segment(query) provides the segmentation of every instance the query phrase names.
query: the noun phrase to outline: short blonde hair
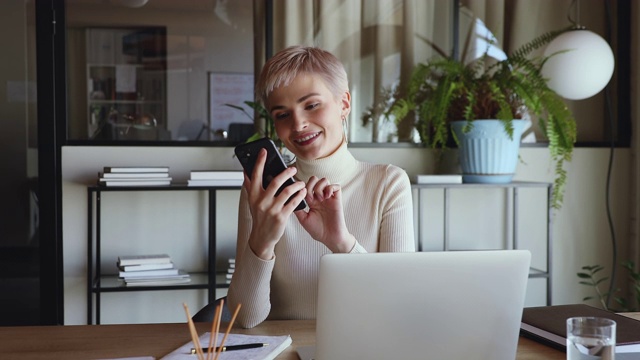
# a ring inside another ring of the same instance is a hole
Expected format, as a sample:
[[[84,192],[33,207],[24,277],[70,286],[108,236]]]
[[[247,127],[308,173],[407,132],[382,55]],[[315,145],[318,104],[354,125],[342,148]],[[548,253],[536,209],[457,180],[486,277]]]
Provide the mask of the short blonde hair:
[[[256,93],[258,100],[267,106],[267,99],[273,90],[280,87],[289,85],[299,74],[306,74],[319,75],[336,98],[340,98],[345,91],[348,91],[348,78],[344,66],[334,55],[327,51],[316,47],[292,46],[277,53],[265,63],[256,85]]]

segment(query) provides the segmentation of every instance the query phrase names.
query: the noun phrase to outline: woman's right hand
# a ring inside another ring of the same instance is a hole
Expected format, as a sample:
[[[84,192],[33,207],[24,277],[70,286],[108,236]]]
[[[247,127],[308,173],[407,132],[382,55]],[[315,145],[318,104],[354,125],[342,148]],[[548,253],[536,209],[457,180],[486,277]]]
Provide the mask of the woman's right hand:
[[[297,181],[283,189],[281,193],[275,196],[277,191],[288,178],[292,178],[298,170],[294,167],[288,168],[273,179],[265,190],[262,185],[262,181],[267,152],[265,149],[261,149],[256,160],[253,173],[250,178],[245,174],[244,186],[248,194],[249,205],[252,218],[252,227],[248,242],[251,249],[260,259],[269,260],[273,259],[275,246],[283,234],[288,220],[296,207],[306,196],[305,182]],[[292,200],[285,204],[292,195]]]

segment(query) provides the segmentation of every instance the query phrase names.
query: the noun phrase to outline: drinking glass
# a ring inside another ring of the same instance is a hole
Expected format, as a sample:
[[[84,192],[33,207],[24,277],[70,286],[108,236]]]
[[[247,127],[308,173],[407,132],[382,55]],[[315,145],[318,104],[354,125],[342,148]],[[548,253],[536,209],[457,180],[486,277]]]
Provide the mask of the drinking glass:
[[[610,319],[597,317],[574,317],[567,319],[566,323],[567,329],[567,360],[615,360],[616,331],[616,322]]]

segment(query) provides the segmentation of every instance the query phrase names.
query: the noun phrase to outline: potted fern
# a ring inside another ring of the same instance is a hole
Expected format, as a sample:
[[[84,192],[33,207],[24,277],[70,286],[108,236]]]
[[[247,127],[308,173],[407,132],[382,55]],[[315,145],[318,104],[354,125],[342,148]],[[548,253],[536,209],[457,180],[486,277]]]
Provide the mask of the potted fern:
[[[549,88],[541,70],[547,57],[528,58],[531,53],[549,42],[565,30],[545,34],[524,45],[503,60],[493,61],[487,54],[472,62],[465,64],[456,59],[444,56],[416,66],[409,81],[405,96],[397,100],[387,116],[393,115],[398,123],[408,116],[415,116],[414,123],[422,142],[433,148],[445,148],[451,144],[450,138],[460,147],[460,158],[465,182],[510,182],[516,166],[523,118],[537,117],[544,135],[549,141],[548,147],[555,165],[555,176],[552,203],[553,208],[560,208],[567,175],[563,167],[565,161],[570,161],[577,132],[575,119],[559,95]],[[506,137],[492,149],[507,149],[510,153],[505,160],[496,161],[511,166],[511,170],[498,169],[498,175],[507,175],[502,177],[496,177],[495,168],[485,170],[476,164],[468,164],[479,155],[468,153],[470,142],[472,151],[477,144],[487,142],[479,139],[476,132],[487,134],[486,126],[490,123],[492,129],[497,129],[497,136]],[[470,135],[472,139],[467,141],[461,137]]]

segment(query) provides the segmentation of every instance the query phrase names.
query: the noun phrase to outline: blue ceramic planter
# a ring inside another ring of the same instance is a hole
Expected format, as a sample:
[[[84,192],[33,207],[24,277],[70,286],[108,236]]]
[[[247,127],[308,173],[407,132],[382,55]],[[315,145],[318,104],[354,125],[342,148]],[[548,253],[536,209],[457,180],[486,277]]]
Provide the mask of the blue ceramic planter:
[[[504,125],[498,120],[475,120],[472,129],[466,134],[462,130],[467,121],[455,121],[451,123],[452,129],[459,141],[459,154],[464,183],[507,183],[511,182],[517,166],[521,136],[525,125],[525,120],[513,120],[514,131],[512,140],[504,130]]]

